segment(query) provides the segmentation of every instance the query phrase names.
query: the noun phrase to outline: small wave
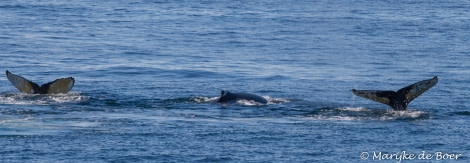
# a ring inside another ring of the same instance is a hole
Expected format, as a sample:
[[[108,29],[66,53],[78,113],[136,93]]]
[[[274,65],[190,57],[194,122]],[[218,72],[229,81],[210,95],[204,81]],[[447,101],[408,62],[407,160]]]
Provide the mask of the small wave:
[[[65,121],[57,119],[40,119],[27,117],[25,118],[9,118],[0,120],[0,135],[53,135],[62,132],[66,132],[75,129],[85,129],[94,127],[98,126],[98,122],[76,121]]]
[[[458,111],[460,112],[455,112],[451,113],[451,115],[455,115],[466,116],[470,116],[470,111]]]

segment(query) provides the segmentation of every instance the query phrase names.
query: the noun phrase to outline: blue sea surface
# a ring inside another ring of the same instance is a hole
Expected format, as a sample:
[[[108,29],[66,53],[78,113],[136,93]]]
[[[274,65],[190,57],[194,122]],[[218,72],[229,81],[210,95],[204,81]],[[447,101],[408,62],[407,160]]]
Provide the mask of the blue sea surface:
[[[71,93],[55,95],[32,95],[20,93],[4,76],[0,78],[0,162],[6,162],[436,162],[470,162],[470,156],[470,101],[470,3],[466,1],[425,0],[381,1],[294,1],[173,0],[92,1],[88,0],[2,0],[0,4],[0,71],[6,70],[41,84],[65,77],[74,77],[76,81]],[[410,103],[406,111],[393,111],[389,106],[353,95],[351,89],[395,90],[437,75],[440,82]],[[259,94],[269,100],[267,105],[249,101],[221,104],[216,102],[221,90]],[[430,158],[418,156],[430,153]]]

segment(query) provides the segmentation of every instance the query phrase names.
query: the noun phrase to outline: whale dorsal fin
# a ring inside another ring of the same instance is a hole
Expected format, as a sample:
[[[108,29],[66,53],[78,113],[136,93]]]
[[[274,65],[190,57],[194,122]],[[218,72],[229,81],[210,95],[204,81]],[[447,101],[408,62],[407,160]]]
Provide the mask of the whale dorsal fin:
[[[22,77],[11,73],[7,70],[6,73],[7,78],[20,92],[25,93],[33,94],[34,93],[39,93],[39,85],[26,79]]]
[[[51,94],[66,93],[71,90],[74,85],[74,78],[70,77],[66,78],[64,78],[58,79],[54,81],[44,84],[41,87],[41,89],[47,92],[47,94]]]
[[[54,81],[44,84],[40,87],[39,86],[39,85],[24,78],[20,76],[13,74],[7,70],[6,75],[8,79],[19,91],[23,93],[34,94],[51,94],[66,93],[71,90],[71,89],[74,85],[74,78],[71,77],[58,79]]]
[[[390,106],[395,110],[406,110],[408,104],[413,100],[438,83],[438,79],[436,75],[431,79],[425,80],[417,82],[401,89],[397,91],[391,91],[369,90],[357,90],[353,89],[352,91],[355,95],[376,101]]]
[[[228,92],[230,91],[223,90],[221,90],[221,97],[225,96],[230,93]]]

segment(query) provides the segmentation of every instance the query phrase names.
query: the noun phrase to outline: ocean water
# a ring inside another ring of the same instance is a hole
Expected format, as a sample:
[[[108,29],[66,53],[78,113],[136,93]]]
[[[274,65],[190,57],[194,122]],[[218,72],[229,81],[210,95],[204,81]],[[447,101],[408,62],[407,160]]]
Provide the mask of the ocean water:
[[[0,77],[0,159],[4,162],[289,162],[468,162],[470,158],[469,136],[470,110],[469,94],[470,88],[470,46],[470,4],[466,1],[386,1],[285,1],[173,0],[94,1],[88,0],[53,1],[35,0],[5,0],[0,2],[0,71],[8,70],[40,84],[64,77],[74,77],[77,82],[70,93],[55,95],[30,95],[19,93],[5,77]],[[388,106],[352,95],[351,89],[397,90],[415,82],[434,77],[439,76],[439,83],[409,104],[407,111],[393,111]],[[253,93],[266,97],[269,102],[265,105],[247,101],[225,104],[216,103],[221,90]]]

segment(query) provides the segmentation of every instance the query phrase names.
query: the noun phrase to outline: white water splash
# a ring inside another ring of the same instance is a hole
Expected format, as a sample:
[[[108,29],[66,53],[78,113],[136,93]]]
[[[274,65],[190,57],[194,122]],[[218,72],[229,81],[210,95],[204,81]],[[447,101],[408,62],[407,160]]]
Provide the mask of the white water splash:
[[[67,103],[80,102],[85,101],[90,99],[90,96],[86,96],[79,93],[58,94],[54,95],[45,95],[31,94],[17,93],[15,94],[6,94],[0,95],[0,103],[4,104],[21,105],[46,105],[50,104]]]
[[[50,101],[58,103],[65,103],[76,102],[80,102],[85,101],[90,99],[90,97],[88,96],[84,96],[79,93],[71,93],[67,94],[63,94],[53,95],[49,95],[47,96]]]
[[[263,96],[268,102],[268,104],[277,104],[290,102],[290,100],[285,98],[273,98],[269,96]]]
[[[339,108],[323,109],[318,112],[314,115],[307,116],[310,118],[317,120],[332,120],[343,121],[366,120],[378,120],[382,121],[391,120],[407,120],[426,119],[429,117],[429,113],[422,111],[411,110],[401,111],[396,111],[388,109],[369,109],[361,107],[346,107],[344,108]]]
[[[220,96],[214,97],[210,97],[198,96],[190,99],[198,103],[203,103],[212,102],[216,103],[218,101],[219,97]],[[268,101],[267,105],[284,103],[289,102],[290,102],[290,100],[285,98],[274,98],[267,96],[262,96]],[[255,106],[266,105],[252,100],[244,100],[243,99],[235,101],[236,104],[246,106]]]
[[[208,97],[198,96],[190,99],[198,103],[214,102],[218,102],[216,101],[220,98],[218,97]]]
[[[243,100],[237,100],[236,103],[240,105],[247,106],[258,106],[265,105],[265,104],[258,102],[257,102],[253,100],[247,100],[241,99]]]
[[[366,111],[368,110],[362,107],[356,107],[358,108],[351,107],[347,107],[345,108],[339,108],[339,110],[348,111],[354,111],[359,112]]]

